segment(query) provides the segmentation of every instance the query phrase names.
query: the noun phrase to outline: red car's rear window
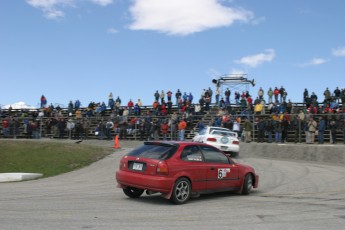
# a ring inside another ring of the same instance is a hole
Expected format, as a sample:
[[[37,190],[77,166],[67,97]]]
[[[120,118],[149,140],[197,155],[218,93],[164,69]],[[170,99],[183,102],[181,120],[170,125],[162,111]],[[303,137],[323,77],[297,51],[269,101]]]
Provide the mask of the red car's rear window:
[[[161,143],[156,143],[146,142],[142,145],[128,153],[127,155],[130,156],[146,158],[161,160],[165,160],[170,158],[176,151],[178,147],[177,145],[173,145]]]

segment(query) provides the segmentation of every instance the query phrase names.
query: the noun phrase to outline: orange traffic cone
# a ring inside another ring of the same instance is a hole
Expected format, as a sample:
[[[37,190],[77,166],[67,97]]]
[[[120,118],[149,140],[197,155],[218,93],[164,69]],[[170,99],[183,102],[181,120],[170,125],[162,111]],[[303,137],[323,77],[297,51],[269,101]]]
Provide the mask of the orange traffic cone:
[[[120,148],[119,139],[117,134],[114,139],[114,147],[112,148]]]

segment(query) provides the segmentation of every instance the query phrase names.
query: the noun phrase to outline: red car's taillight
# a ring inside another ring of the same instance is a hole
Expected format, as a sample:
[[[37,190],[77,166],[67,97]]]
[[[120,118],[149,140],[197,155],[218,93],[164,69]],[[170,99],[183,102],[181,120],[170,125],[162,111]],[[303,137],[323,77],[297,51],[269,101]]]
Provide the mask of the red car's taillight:
[[[238,145],[239,145],[239,141],[234,141],[231,143]]]
[[[119,165],[119,169],[127,168],[126,167],[126,162],[125,161],[121,161]]]
[[[168,166],[165,161],[160,161],[157,166],[156,172],[158,173],[156,174],[160,174],[167,175],[169,173]]]
[[[124,158],[120,160],[119,167],[120,170],[127,167],[127,161],[125,160],[127,157],[126,155]]]
[[[207,141],[213,142],[217,142],[217,139],[215,138],[207,138]]]

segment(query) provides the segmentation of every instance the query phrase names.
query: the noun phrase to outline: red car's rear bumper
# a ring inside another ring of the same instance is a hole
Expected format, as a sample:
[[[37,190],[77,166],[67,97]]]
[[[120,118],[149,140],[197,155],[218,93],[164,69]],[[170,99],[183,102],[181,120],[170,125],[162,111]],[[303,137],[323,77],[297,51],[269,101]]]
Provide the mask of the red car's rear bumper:
[[[174,180],[175,179],[163,176],[146,175],[138,173],[127,171],[118,170],[117,172],[116,170],[116,179],[118,183],[119,183],[121,187],[126,186],[143,189],[151,190],[156,192],[165,193],[170,193],[171,190],[174,184]]]

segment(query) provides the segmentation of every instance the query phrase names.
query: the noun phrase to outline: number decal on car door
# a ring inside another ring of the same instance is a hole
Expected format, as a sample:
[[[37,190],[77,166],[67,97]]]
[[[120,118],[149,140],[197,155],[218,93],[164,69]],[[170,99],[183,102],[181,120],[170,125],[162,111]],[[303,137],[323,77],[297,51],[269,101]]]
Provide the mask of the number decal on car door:
[[[219,168],[218,171],[218,179],[222,179],[222,178],[226,177],[227,173],[230,172],[230,168]]]

